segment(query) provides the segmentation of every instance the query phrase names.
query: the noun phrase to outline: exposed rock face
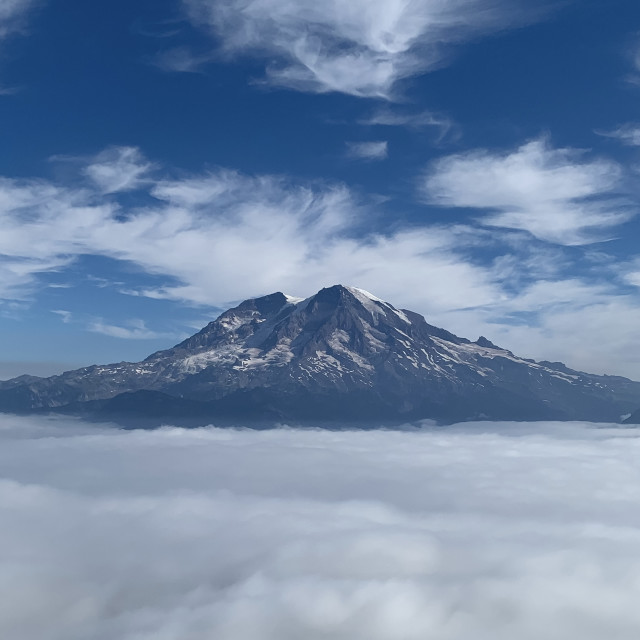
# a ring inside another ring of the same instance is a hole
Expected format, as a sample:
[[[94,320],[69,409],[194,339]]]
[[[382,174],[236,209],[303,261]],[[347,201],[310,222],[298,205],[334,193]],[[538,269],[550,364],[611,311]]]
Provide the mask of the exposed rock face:
[[[0,410],[20,412],[51,409],[89,414],[138,414],[195,415],[212,419],[222,416],[237,419],[372,421],[383,422],[433,418],[444,422],[477,418],[525,420],[543,419],[613,421],[640,407],[640,383],[616,376],[597,376],[571,370],[560,363],[537,362],[517,357],[482,337],[475,343],[428,324],[421,315],[399,309],[359,289],[338,285],[324,289],[304,301],[278,293],[247,301],[227,311],[195,335],[168,350],[154,353],[142,362],[89,367],[49,378],[24,377],[0,383]]]

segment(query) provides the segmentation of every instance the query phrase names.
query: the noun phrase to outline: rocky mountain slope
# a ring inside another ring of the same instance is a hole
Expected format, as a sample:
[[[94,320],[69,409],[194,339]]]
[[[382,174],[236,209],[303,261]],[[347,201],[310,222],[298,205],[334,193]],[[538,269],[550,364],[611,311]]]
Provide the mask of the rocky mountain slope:
[[[640,407],[640,384],[621,377],[593,375],[571,370],[560,363],[538,362],[521,358],[481,337],[475,343],[428,324],[420,314],[398,309],[360,289],[336,285],[302,301],[278,293],[247,301],[227,311],[196,334],[173,348],[153,354],[142,362],[92,366],[48,378],[24,376],[0,383],[0,410],[7,412],[57,411],[108,418],[134,416],[151,419],[190,417],[199,422],[214,420],[373,421],[380,423],[431,418],[444,422],[472,419],[536,420],[541,419],[616,421]]]

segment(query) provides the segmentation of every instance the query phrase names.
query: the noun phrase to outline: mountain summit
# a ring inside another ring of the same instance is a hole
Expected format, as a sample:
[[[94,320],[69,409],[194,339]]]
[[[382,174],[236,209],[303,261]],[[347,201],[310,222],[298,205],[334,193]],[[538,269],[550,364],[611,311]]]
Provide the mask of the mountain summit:
[[[620,416],[640,407],[640,384],[617,376],[598,376],[571,370],[560,363],[540,362],[520,358],[482,337],[474,342],[428,324],[420,314],[397,308],[362,289],[338,285],[326,288],[304,300],[277,293],[246,301],[222,314],[196,334],[172,348],[152,354],[142,362],[92,366],[48,378],[22,377],[0,383],[0,410],[16,412],[55,411],[107,418],[146,418],[152,420],[191,418],[196,421],[235,420],[268,420],[366,422],[392,422],[429,418],[445,422],[473,419],[619,421]]]

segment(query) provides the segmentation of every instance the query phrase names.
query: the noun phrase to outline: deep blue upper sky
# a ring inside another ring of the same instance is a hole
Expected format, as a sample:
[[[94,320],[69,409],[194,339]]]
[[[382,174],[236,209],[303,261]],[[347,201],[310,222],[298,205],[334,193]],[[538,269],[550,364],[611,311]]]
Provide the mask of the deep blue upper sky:
[[[113,0],[109,2],[0,0],[0,377],[28,371],[43,373],[78,364],[139,358],[178,341],[237,300],[278,290],[303,297],[337,282],[361,286],[399,306],[425,313],[430,321],[472,338],[482,333],[525,356],[561,360],[579,368],[640,377],[640,261],[637,250],[640,155],[640,5],[634,0],[503,1],[499,0],[356,0],[352,2],[299,0]]]

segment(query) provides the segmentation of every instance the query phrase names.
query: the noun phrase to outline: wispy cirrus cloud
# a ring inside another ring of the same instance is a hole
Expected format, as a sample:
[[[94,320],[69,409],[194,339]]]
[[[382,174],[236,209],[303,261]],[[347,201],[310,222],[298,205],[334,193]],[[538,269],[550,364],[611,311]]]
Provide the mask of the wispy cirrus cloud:
[[[0,0],[0,38],[4,38],[12,33],[22,30],[24,26],[24,22],[29,11],[41,4],[41,0]]]
[[[346,142],[347,152],[347,157],[354,159],[369,161],[383,160],[387,158],[388,154],[388,141],[367,141],[363,142]]]
[[[112,193],[133,190],[140,187],[145,177],[154,166],[145,158],[136,147],[110,147],[94,157],[84,169],[83,173],[94,182],[97,187],[104,193]]]
[[[51,312],[61,317],[63,323],[67,324],[73,321],[73,313],[67,310],[51,310]]]
[[[640,146],[640,123],[627,123],[612,130],[604,131],[597,131],[598,135],[616,139],[628,146]]]
[[[45,0],[0,0],[0,51],[5,39],[12,35],[24,32],[29,13],[38,7]],[[0,96],[8,96],[17,93],[21,88],[12,86],[3,86],[0,80]]]
[[[565,245],[579,245],[602,241],[610,237],[611,229],[630,219],[636,213],[621,196],[622,168],[613,161],[601,159],[588,159],[583,152],[571,149],[555,149],[543,138],[528,143],[511,152],[497,153],[482,150],[462,153],[440,159],[429,168],[421,185],[425,200],[430,203],[446,207],[486,210],[481,222],[485,225],[526,231],[542,240]]]
[[[152,64],[164,71],[182,73],[198,73],[205,64],[212,61],[214,57],[212,54],[197,54],[187,47],[175,47],[157,53],[151,60]]]
[[[124,325],[119,325],[111,324],[102,319],[95,319],[87,324],[87,330],[93,332],[116,338],[135,340],[141,340],[163,338],[176,338],[175,334],[154,331],[148,328],[144,320],[135,318],[130,320]]]
[[[405,109],[401,110],[396,107],[395,109],[385,108],[376,110],[369,116],[358,121],[359,125],[368,126],[405,127],[409,129],[418,130],[432,129],[437,132],[436,141],[440,142],[449,136],[454,137],[460,133],[455,131],[456,127],[454,122],[447,116],[429,111],[409,111]]]
[[[211,29],[220,45],[220,51],[228,56],[249,55],[270,60],[265,74],[268,83],[308,92],[338,92],[364,97],[391,98],[398,80],[423,73],[443,64],[451,46],[487,33],[523,24],[540,18],[554,3],[509,2],[502,0],[356,0],[349,2],[330,0],[321,4],[310,0],[229,0],[222,2],[211,0],[183,0],[193,22]]]
[[[362,233],[362,221],[368,218],[365,200],[342,185],[321,182],[305,184],[274,176],[249,177],[226,169],[189,177],[178,180],[158,179],[142,185],[147,193],[148,205],[124,210],[113,197],[103,197],[102,189],[66,188],[42,181],[0,180],[1,264],[15,276],[3,280],[2,296],[22,298],[37,286],[38,273],[65,267],[80,255],[98,255],[134,263],[148,273],[167,277],[168,285],[140,291],[146,295],[220,307],[232,300],[281,289],[304,294],[336,281],[359,283],[388,296],[399,283],[415,281],[431,287],[434,307],[489,303],[498,294],[487,269],[469,263],[455,250],[474,234],[458,230],[432,228]],[[455,290],[444,282],[457,282]]]

